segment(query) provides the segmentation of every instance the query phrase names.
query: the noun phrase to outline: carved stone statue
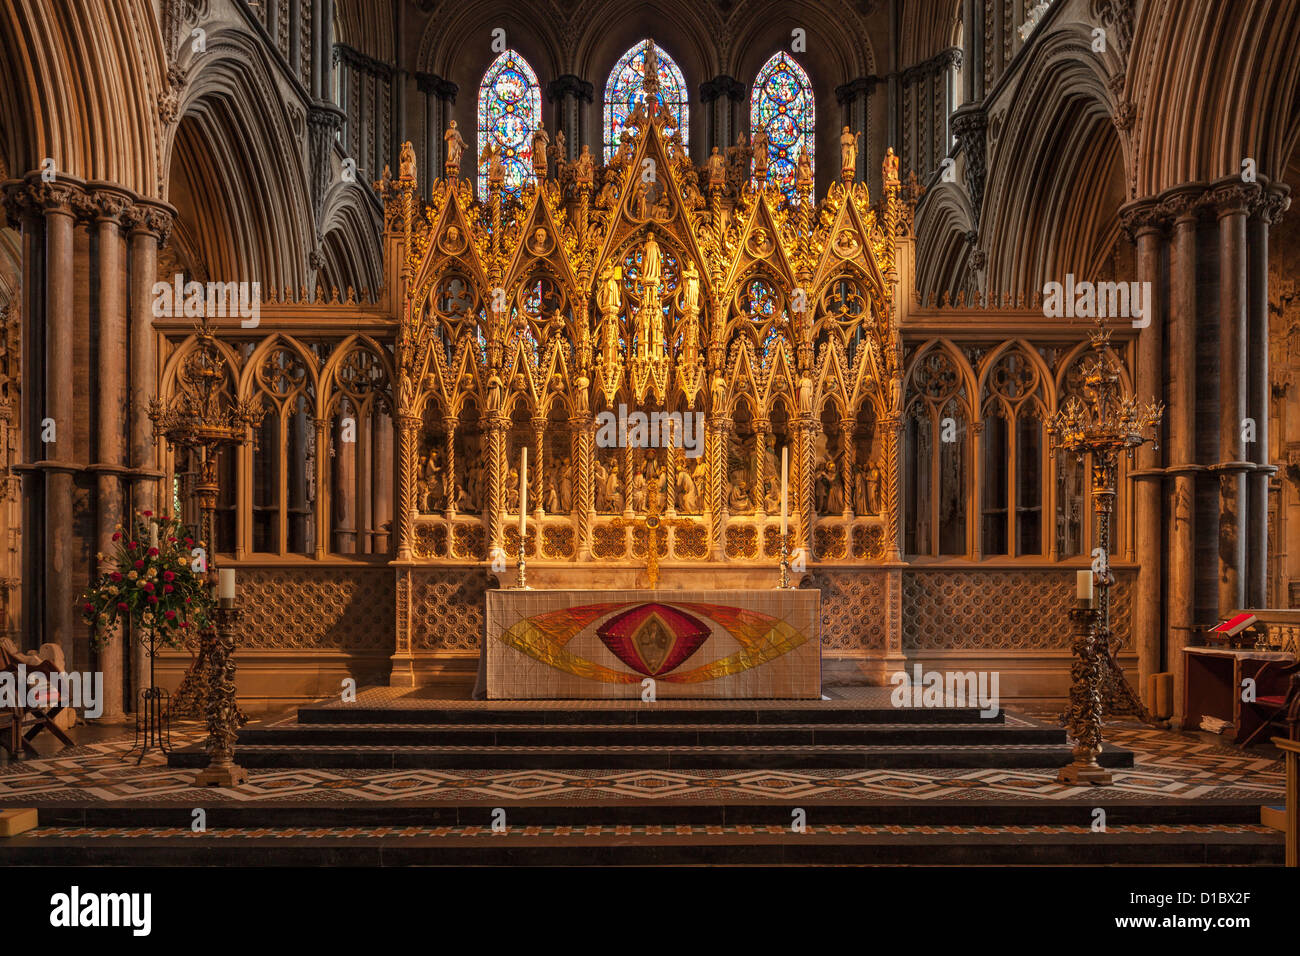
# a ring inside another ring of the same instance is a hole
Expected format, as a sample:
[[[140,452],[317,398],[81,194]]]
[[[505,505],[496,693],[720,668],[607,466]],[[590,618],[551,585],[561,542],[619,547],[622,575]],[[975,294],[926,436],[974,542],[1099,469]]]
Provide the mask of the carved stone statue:
[[[588,145],[583,143],[580,154],[575,163],[575,180],[578,185],[591,185],[594,180],[594,162],[590,153]]]
[[[451,120],[444,136],[446,152],[446,165],[459,167],[460,161],[467,144],[457,127],[456,120]]]
[[[550,149],[550,156],[551,162],[555,165],[558,177],[566,162],[566,146],[564,133],[562,129],[558,129],[556,135],[555,139]]]
[[[416,160],[415,153],[411,141],[405,141],[402,146],[400,156],[399,178],[404,181],[416,182]]]
[[[489,185],[501,185],[504,181],[504,167],[500,159],[500,154],[495,143],[490,141],[485,148],[479,159],[480,164],[487,164],[488,179]]]
[[[683,271],[682,278],[682,310],[685,315],[698,315],[700,308],[699,294],[700,290],[700,275],[693,261],[688,261]]]
[[[705,164],[708,177],[708,185],[710,189],[719,188],[725,186],[726,172],[726,162],[723,156],[719,154],[718,147],[714,146]]]
[[[642,282],[645,287],[655,286],[656,290],[661,281],[661,253],[652,230],[647,237],[644,249],[642,267]]]
[[[880,469],[873,462],[868,473],[866,487],[866,513],[872,515],[881,514],[881,481],[882,477]]]
[[[889,146],[883,165],[883,179],[885,184],[899,184],[899,158]]]
[[[766,129],[760,126],[753,134],[752,139],[753,162],[755,175],[765,178],[769,168],[769,138]]]
[[[801,148],[797,163],[796,188],[800,190],[812,188],[813,180],[811,161],[807,151],[806,146]]]
[[[550,138],[544,127],[544,123],[539,121],[538,127],[532,137],[532,153],[534,169],[540,181],[546,177],[547,162],[547,152],[550,142]]]
[[[842,175],[846,175],[850,178],[855,174],[858,148],[862,133],[852,134],[849,126],[844,125],[840,139],[841,147],[841,169]]]

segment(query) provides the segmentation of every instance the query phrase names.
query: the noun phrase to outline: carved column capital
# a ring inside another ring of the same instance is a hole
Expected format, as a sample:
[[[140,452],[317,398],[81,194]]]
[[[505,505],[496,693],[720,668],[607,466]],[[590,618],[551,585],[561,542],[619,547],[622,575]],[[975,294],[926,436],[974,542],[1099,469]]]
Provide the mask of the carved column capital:
[[[1262,188],[1256,183],[1245,183],[1235,179],[1230,181],[1220,182],[1211,187],[1210,198],[1217,215],[1221,218],[1232,215],[1247,215]]]

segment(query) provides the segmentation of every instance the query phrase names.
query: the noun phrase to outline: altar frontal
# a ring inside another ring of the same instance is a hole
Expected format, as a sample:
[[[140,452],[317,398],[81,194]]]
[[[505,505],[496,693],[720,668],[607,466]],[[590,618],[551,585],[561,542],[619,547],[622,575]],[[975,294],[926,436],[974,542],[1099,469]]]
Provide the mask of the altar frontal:
[[[820,591],[782,588],[769,590],[496,590],[487,592],[486,690],[490,699],[609,698],[815,699],[821,696],[819,621]]]

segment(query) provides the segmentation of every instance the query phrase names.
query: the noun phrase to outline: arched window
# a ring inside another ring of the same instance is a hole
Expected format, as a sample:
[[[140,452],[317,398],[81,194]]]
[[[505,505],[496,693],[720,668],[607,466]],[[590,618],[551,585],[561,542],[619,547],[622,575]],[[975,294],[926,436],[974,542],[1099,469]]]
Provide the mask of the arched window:
[[[904,494],[906,552],[917,555],[967,555],[967,475],[972,450],[969,425],[972,419],[964,375],[954,360],[954,353],[936,344],[915,360],[910,376],[905,423]]]
[[[478,196],[486,200],[488,187],[488,164],[485,150],[493,144],[499,152],[504,171],[504,190],[515,193],[535,178],[532,163],[532,136],[542,117],[540,87],[535,73],[525,60],[513,50],[506,50],[497,57],[485,74],[479,88],[478,107]]]
[[[1044,381],[1036,364],[1022,351],[1014,348],[1000,355],[986,377],[982,399],[981,463],[983,471],[981,486],[981,554],[986,555],[1039,555],[1045,551],[1043,529],[1044,476],[1048,469],[1044,424],[1046,413]]]
[[[634,110],[637,103],[644,101],[644,83],[647,55],[654,42],[648,39],[637,43],[622,56],[611,72],[606,84],[604,100],[604,160],[609,163],[618,147],[620,135],[625,128],[628,115]],[[681,70],[667,53],[655,45],[654,49],[659,80],[659,102],[676,120],[683,146],[688,146],[688,112],[686,83]]]
[[[768,179],[780,188],[789,200],[794,200],[797,164],[801,150],[806,149],[811,163],[814,158],[814,140],[815,108],[812,87],[807,74],[799,64],[785,52],[778,52],[763,65],[756,77],[751,98],[751,132],[761,128],[768,134],[770,161]]]

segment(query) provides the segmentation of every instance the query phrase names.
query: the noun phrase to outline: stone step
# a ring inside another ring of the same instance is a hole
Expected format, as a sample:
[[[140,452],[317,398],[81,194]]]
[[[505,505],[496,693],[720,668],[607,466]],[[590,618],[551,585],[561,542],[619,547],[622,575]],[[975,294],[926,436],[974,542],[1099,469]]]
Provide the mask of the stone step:
[[[369,801],[365,800],[210,802],[205,806],[206,824],[211,829],[314,827],[390,827],[490,826],[495,809],[504,808],[510,826],[614,826],[618,825],[765,826],[790,822],[792,808],[805,809],[808,821],[817,825],[934,826],[1092,826],[1096,806],[1105,808],[1107,826],[1257,825],[1260,821],[1260,802],[1247,800],[1163,800],[1108,799],[1104,789],[1086,794],[1049,800],[833,800],[793,797],[787,800],[732,800],[720,803],[674,799],[604,799],[588,802],[542,800],[506,801],[500,798],[475,801]],[[193,802],[143,804],[133,801],[62,803],[41,807],[39,815],[41,826],[69,828],[187,828],[193,823]]]
[[[1073,757],[1069,747],[1031,744],[952,745],[820,745],[813,747],[715,746],[554,746],[508,747],[364,745],[306,745],[286,746],[243,744],[236,747],[235,761],[247,768],[454,769],[750,769],[1000,768],[1015,769],[1060,767],[1069,763]],[[205,767],[208,757],[201,744],[170,752],[167,765],[182,768]],[[1107,767],[1131,767],[1133,752],[1107,746],[1098,761]]]
[[[754,702],[741,706],[726,701],[661,701],[646,704],[638,700],[620,701],[478,701],[452,702],[438,700],[409,705],[378,706],[334,703],[304,706],[298,709],[297,719],[300,724],[462,724],[597,725],[712,724],[739,725],[795,724],[958,723],[1004,723],[1003,712],[984,718],[977,707],[910,708],[866,707],[845,701],[784,701]]]
[[[516,865],[582,866],[728,864],[957,865],[1279,865],[1285,856],[1281,834],[1258,825],[1230,824],[1168,826],[1135,824],[1093,833],[1088,825],[808,825],[804,833],[792,832],[789,823],[765,825],[600,825],[561,827],[511,825],[498,834],[488,826],[307,827],[215,829],[196,835],[188,826],[101,828],[44,826],[0,844],[0,862],[5,865],[332,866]]]
[[[293,747],[308,745],[355,745],[516,747],[540,745],[585,746],[770,746],[779,747],[859,744],[942,744],[955,745],[1008,743],[1064,745],[1065,731],[1048,727],[1012,726],[1005,724],[844,724],[706,724],[550,725],[467,723],[442,726],[422,724],[311,724],[247,727],[239,732],[238,744]]]

